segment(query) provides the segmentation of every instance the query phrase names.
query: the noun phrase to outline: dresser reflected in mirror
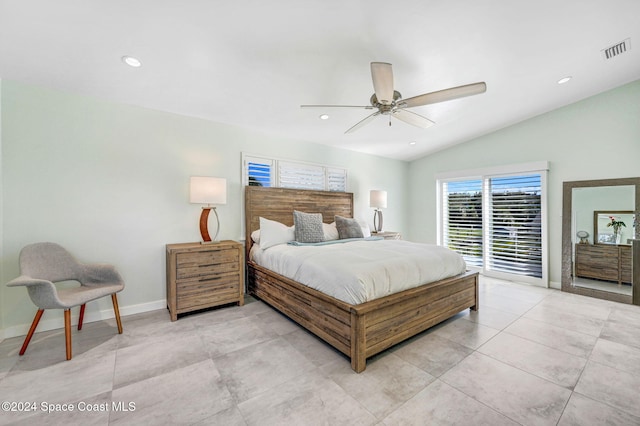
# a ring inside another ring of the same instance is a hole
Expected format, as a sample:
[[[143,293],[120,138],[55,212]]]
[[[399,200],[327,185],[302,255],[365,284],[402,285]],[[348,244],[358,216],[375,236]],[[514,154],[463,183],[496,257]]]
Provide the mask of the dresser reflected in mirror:
[[[639,259],[640,244],[637,227],[640,198],[640,178],[623,178],[599,180],[564,182],[563,186],[562,263],[562,291],[580,294],[626,303],[640,304],[640,290],[635,289],[634,282],[640,284],[640,278],[633,277],[640,274],[640,266],[633,268],[634,258]]]

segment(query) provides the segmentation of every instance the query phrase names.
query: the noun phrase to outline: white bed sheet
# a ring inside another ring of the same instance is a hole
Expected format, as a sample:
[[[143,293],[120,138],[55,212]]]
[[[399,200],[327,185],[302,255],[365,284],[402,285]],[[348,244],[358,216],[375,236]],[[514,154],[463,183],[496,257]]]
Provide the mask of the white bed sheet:
[[[320,246],[295,246],[284,244],[274,246],[262,251],[257,243],[251,248],[250,258],[259,265],[350,304],[359,304],[424,284],[461,274],[466,270],[465,261],[460,255],[446,248],[435,245],[416,243],[400,240],[384,240],[370,241],[361,240]]]

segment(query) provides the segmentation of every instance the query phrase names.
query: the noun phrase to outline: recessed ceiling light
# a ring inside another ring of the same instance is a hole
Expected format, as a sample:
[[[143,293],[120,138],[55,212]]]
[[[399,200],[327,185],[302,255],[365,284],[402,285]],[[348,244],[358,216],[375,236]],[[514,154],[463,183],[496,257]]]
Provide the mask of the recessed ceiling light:
[[[415,146],[416,144],[416,142],[414,141],[412,141],[410,142],[409,143],[410,146]]]
[[[327,114],[323,114],[319,116],[320,119],[325,120],[329,119],[329,115]]]
[[[141,65],[141,61],[138,59],[134,57],[130,56],[124,56],[121,58],[124,63],[132,67],[140,67]]]
[[[568,77],[565,77],[557,81],[558,84],[562,84],[566,83],[572,79],[572,77],[570,76],[566,76]]]

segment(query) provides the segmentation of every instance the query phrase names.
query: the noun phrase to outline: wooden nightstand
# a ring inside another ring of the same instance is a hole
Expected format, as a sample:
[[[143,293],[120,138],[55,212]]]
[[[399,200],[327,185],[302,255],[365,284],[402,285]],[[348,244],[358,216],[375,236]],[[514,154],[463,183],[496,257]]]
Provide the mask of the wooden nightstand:
[[[402,239],[401,234],[398,232],[388,231],[385,231],[381,232],[373,233],[370,235],[375,236],[383,237],[386,240],[398,240]]]
[[[178,314],[235,302],[242,306],[244,302],[244,258],[243,245],[237,242],[227,240],[209,244],[193,243],[167,244],[166,249],[166,263],[167,305],[170,312],[172,321],[177,320]]]

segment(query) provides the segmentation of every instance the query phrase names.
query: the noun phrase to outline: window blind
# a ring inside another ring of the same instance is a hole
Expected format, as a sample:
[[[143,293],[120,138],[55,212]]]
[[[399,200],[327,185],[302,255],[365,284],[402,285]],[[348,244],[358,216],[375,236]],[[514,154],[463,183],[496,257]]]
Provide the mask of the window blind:
[[[443,183],[443,196],[442,205],[444,206],[443,235],[444,245],[462,255],[468,265],[481,267],[483,257],[482,180],[467,180],[465,181],[453,181]]]
[[[488,187],[490,213],[488,218],[487,247],[487,269],[501,272],[542,278],[542,221],[541,178],[539,174],[488,178]]]
[[[327,168],[326,171],[327,178],[326,189],[330,191],[346,192],[347,184],[347,174],[346,169],[331,168]]]
[[[325,177],[323,167],[298,163],[286,162],[279,161],[279,186],[286,188],[308,189],[321,190],[325,189]]]
[[[247,180],[249,186],[258,186],[271,187],[272,177],[273,162],[268,160],[266,161],[263,160],[247,159],[245,168]]]

